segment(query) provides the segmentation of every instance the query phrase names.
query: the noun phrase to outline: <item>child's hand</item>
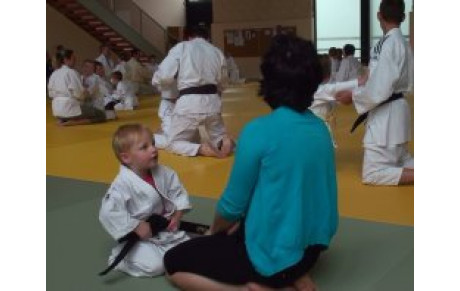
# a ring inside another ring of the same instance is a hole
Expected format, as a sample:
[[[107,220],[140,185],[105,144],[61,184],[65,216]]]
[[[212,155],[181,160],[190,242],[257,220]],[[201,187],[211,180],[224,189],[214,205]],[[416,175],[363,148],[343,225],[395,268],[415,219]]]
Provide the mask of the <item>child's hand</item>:
[[[134,229],[135,233],[143,240],[144,240],[148,239],[152,237],[152,233],[151,231],[150,224],[144,221],[141,221],[138,226]]]
[[[180,220],[182,216],[182,211],[176,211],[173,215],[170,220],[170,222],[167,228],[168,231],[175,231],[179,228]]]
[[[351,104],[352,102],[352,91],[346,90],[345,91],[341,91],[337,92],[335,96],[336,100],[342,104],[347,105]]]

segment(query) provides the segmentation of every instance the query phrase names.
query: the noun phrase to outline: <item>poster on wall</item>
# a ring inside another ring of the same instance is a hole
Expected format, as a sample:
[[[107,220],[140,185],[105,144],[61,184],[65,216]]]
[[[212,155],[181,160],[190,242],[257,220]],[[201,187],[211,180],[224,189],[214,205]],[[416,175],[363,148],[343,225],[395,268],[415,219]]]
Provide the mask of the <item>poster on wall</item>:
[[[234,44],[234,33],[232,32],[227,32],[226,34],[226,38],[227,44]]]
[[[244,46],[245,42],[244,40],[243,33],[241,30],[239,30],[236,35],[236,39],[235,37],[234,42],[235,46]]]
[[[271,43],[273,37],[276,33],[291,34],[296,34],[296,26],[282,26],[278,25],[274,27],[234,29],[224,30],[223,34],[224,38],[224,51],[231,54],[234,57],[258,57],[262,56]]]

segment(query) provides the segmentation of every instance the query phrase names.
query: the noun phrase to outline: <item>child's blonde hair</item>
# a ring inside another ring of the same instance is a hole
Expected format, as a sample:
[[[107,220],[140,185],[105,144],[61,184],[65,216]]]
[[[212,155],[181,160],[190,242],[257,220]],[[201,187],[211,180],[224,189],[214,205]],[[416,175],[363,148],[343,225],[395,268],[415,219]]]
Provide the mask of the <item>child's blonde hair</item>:
[[[119,127],[114,134],[112,140],[112,147],[115,154],[118,160],[123,163],[121,159],[120,154],[123,152],[129,151],[135,143],[139,137],[144,133],[146,133],[153,138],[151,130],[147,127],[141,124],[124,124]]]

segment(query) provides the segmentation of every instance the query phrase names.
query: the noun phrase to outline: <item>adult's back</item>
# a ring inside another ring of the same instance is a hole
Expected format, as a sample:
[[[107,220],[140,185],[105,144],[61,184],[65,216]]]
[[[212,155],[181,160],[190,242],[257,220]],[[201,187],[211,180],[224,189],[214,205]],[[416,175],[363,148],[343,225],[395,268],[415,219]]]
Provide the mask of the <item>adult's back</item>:
[[[175,48],[180,56],[180,63],[178,75],[178,89],[181,90],[186,88],[209,84],[219,85],[222,80],[223,67],[225,66],[225,60],[224,56],[220,50],[202,38],[194,38],[194,39],[180,43]]]

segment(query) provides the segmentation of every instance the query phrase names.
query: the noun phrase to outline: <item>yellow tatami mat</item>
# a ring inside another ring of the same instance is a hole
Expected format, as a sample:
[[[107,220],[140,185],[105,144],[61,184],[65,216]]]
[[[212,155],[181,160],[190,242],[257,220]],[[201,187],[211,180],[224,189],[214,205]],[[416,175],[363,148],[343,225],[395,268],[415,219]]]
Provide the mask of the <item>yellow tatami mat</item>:
[[[118,120],[100,124],[70,127],[59,127],[52,115],[50,102],[47,102],[47,175],[71,178],[90,181],[110,183],[118,171],[118,164],[111,150],[111,135],[119,125],[130,122],[138,122],[146,124],[154,131],[160,126],[157,112],[159,100],[158,96],[141,96],[140,101],[140,108],[131,112],[120,112]],[[336,152],[339,190],[339,209],[342,216],[407,225],[413,225],[414,215],[414,186],[396,187],[377,187],[361,185],[360,178],[362,155],[361,141],[363,133],[362,126],[352,136],[348,132],[356,114],[351,106],[338,108],[337,113],[336,139],[339,145]],[[218,199],[225,186],[233,161],[232,157],[223,160],[200,157],[183,157],[160,151],[160,162],[176,170],[188,191],[193,195]],[[229,133],[236,138],[244,124],[256,117],[271,111],[257,95],[258,83],[250,83],[227,89],[223,96],[223,117]]]

